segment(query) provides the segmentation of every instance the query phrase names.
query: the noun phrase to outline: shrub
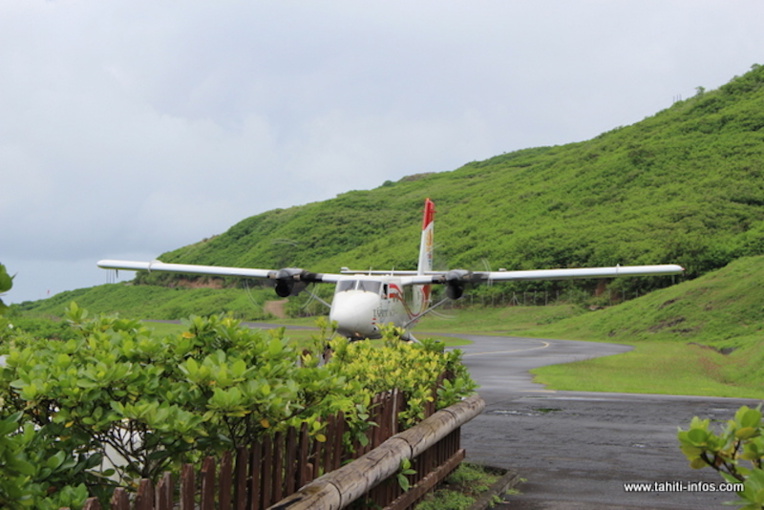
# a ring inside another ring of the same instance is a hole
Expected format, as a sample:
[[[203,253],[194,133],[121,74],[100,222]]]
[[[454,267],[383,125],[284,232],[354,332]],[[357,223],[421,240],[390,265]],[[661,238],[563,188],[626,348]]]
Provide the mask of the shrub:
[[[176,470],[183,464],[307,422],[309,432],[321,442],[325,418],[343,411],[350,424],[346,445],[366,435],[370,398],[378,392],[399,387],[409,399],[403,418],[409,426],[421,418],[440,374],[448,371],[455,376],[440,389],[440,405],[449,405],[476,388],[462,365],[459,352],[445,353],[435,342],[412,346],[398,340],[393,330],[387,330],[384,348],[373,348],[366,342],[333,341],[337,353],[330,362],[322,364],[320,354],[326,342],[316,339],[314,347],[300,354],[284,337],[284,329],[267,332],[243,327],[235,320],[226,316],[193,317],[185,321],[185,332],[160,338],[136,320],[105,316],[90,317],[87,311],[71,303],[65,317],[73,333],[56,340],[35,337],[15,328],[0,342],[0,354],[6,355],[6,365],[0,368],[0,424],[7,457],[0,487],[18,485],[39,507],[38,494],[50,491],[69,498],[87,492],[105,501],[114,485],[130,485],[140,478],[158,479],[163,471]]]
[[[681,450],[690,462],[690,466],[696,470],[707,466],[717,470],[727,482],[742,484],[742,490],[737,492],[740,498],[735,504],[741,504],[746,509],[764,509],[764,470],[761,463],[764,458],[764,427],[760,408],[753,409],[743,405],[736,413],[733,420],[729,420],[724,428],[718,433],[710,429],[710,420],[693,417],[688,430],[679,429],[678,436]]]

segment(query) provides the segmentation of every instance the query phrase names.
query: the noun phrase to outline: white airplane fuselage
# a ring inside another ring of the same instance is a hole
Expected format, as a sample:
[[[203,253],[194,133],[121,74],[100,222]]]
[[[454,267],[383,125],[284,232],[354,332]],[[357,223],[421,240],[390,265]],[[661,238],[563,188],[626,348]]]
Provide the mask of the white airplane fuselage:
[[[337,333],[352,339],[381,338],[380,330],[382,325],[391,323],[397,327],[408,327],[416,316],[417,310],[412,311],[404,296],[403,286],[400,279],[392,276],[349,275],[337,283],[329,315],[329,320],[337,323]]]

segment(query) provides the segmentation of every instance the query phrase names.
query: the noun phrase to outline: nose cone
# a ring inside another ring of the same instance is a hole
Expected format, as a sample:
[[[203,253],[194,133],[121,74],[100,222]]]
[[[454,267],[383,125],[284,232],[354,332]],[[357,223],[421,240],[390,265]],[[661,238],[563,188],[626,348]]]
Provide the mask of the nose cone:
[[[345,337],[358,339],[367,338],[380,338],[379,329],[377,325],[377,310],[380,304],[380,295],[357,290],[335,293],[329,317],[331,321],[335,321],[338,327],[337,332]]]

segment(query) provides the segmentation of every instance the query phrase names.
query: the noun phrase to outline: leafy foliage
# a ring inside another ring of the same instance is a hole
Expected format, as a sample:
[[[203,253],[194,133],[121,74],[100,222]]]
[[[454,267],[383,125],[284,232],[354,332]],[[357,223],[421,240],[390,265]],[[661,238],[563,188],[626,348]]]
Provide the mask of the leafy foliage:
[[[384,331],[385,344],[383,349],[376,348],[368,342],[349,342],[343,338],[334,339],[331,344],[334,351],[332,362],[328,365],[329,369],[352,380],[362,379],[369,396],[393,388],[397,388],[403,391],[407,402],[407,409],[399,415],[403,423],[410,426],[424,418],[425,403],[434,401],[432,393],[434,385],[432,374],[448,373],[453,380],[444,380],[438,391],[437,405],[439,409],[454,404],[464,395],[472,393],[477,387],[476,383],[471,379],[465,366],[461,362],[461,351],[456,350],[445,352],[439,343],[425,340],[420,344],[412,344],[399,341],[401,330],[389,328]]]
[[[320,362],[325,343],[317,338],[313,348],[300,353],[284,337],[283,328],[266,333],[240,326],[239,322],[227,316],[191,317],[182,333],[158,338],[138,321],[110,316],[90,316],[88,311],[71,302],[65,317],[74,335],[56,339],[36,337],[16,328],[3,334],[0,351],[6,358],[0,373],[0,475],[0,499],[28,501],[31,508],[88,493],[105,499],[115,484],[130,484],[139,478],[157,479],[163,471],[177,469],[182,462],[193,462],[207,454],[219,452],[293,426],[308,423],[308,432],[321,442],[326,417],[342,411],[350,421],[347,444],[367,430],[371,395],[397,387],[409,396],[406,409],[407,425],[415,422],[439,375],[447,370],[455,374],[455,382],[443,390],[442,400],[452,403],[476,388],[459,362],[459,353],[444,353],[434,345],[400,347],[389,332],[388,345],[360,358],[353,355],[354,347],[337,343],[338,355],[325,365]],[[379,375],[381,360],[394,359],[403,370],[383,380]],[[56,494],[48,503],[42,502],[49,492]],[[67,501],[64,506],[78,506]]]
[[[84,481],[92,478],[84,473],[98,462],[98,456],[86,458],[80,455],[75,456],[66,451],[66,441],[59,441],[49,437],[45,431],[39,431],[29,422],[21,424],[22,413],[18,412],[8,415],[0,410],[0,503],[1,508],[32,508],[46,510],[57,510],[64,507],[79,509],[89,493]]]
[[[410,488],[410,481],[408,477],[416,474],[416,471],[412,467],[411,460],[407,458],[402,459],[398,473],[396,474],[396,478],[399,485],[404,492],[408,491]]]
[[[690,462],[690,466],[696,470],[707,466],[717,470],[728,483],[743,483],[743,489],[737,492],[741,499],[736,502],[748,510],[759,510],[764,508],[764,470],[761,463],[764,458],[764,439],[761,408],[753,409],[743,405],[736,413],[733,420],[729,420],[724,428],[718,433],[710,429],[710,419],[692,418],[689,429],[677,431],[681,450]]]

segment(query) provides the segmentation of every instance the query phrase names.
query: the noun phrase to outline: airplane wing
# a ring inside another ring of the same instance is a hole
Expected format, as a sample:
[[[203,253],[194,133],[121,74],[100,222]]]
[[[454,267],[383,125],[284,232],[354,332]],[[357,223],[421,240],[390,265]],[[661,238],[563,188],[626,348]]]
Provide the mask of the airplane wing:
[[[353,270],[342,268],[341,274],[387,275],[392,276],[403,276],[406,284],[418,284],[445,283],[457,275],[468,280],[472,283],[478,283],[492,281],[549,280],[581,279],[592,278],[607,278],[623,276],[647,276],[681,274],[685,269],[678,265],[644,265],[642,266],[622,266],[591,268],[575,268],[542,270],[498,271],[467,271],[463,270],[443,271],[428,271],[421,275],[418,271],[394,270],[389,271],[379,270]]]
[[[648,276],[681,274],[685,269],[678,265],[666,264],[666,265],[620,266],[592,268],[579,268],[536,270],[503,271],[478,271],[456,270],[436,272],[429,272],[423,275],[416,275],[416,272],[394,272],[403,276],[404,284],[445,284],[451,282],[474,283],[487,283],[493,281],[559,280],[597,278],[613,278],[623,276]]]
[[[165,272],[226,277],[252,278],[274,281],[277,295],[284,297],[291,295],[294,291],[298,291],[308,283],[334,283],[347,277],[338,274],[324,273],[315,273],[298,268],[266,269],[198,265],[166,263],[157,260],[150,262],[115,260],[102,260],[97,263],[98,267],[105,269],[158,272]]]
[[[415,271],[353,271],[343,268],[342,274],[326,273],[316,273],[298,268],[264,269],[165,263],[160,261],[144,262],[116,260],[102,260],[97,263],[100,268],[122,270],[167,272],[227,277],[251,278],[269,280],[275,283],[276,293],[282,297],[292,295],[311,283],[334,283],[347,278],[349,273],[364,274],[383,274],[400,276],[402,285],[446,284],[449,288],[449,296],[453,298],[460,297],[466,284],[486,283],[494,281],[552,280],[595,278],[612,278],[622,276],[643,276],[681,274],[684,270],[680,265],[615,266],[611,267],[535,270],[507,271],[471,271],[459,269],[441,272],[431,271],[421,274]]]
[[[116,270],[171,272],[175,273],[198,274],[216,276],[228,276],[250,278],[271,278],[274,271],[265,269],[256,269],[197,265],[164,263],[158,260],[147,262],[116,260],[102,260],[97,263],[98,267],[105,269],[118,269]]]
[[[613,278],[623,276],[641,276],[664,275],[680,274],[685,270],[681,266],[670,264],[664,265],[619,266],[609,267],[558,269],[514,271],[496,271],[475,273],[491,281],[542,280],[555,280],[597,278]]]
[[[448,286],[447,295],[453,299],[458,299],[462,294],[467,284],[474,284],[487,283],[494,281],[561,280],[595,278],[613,278],[621,276],[647,276],[681,274],[685,269],[678,265],[670,264],[666,265],[618,266],[610,267],[507,271],[483,271],[453,270],[437,273],[431,273],[420,275],[402,276],[403,285],[444,284]]]

